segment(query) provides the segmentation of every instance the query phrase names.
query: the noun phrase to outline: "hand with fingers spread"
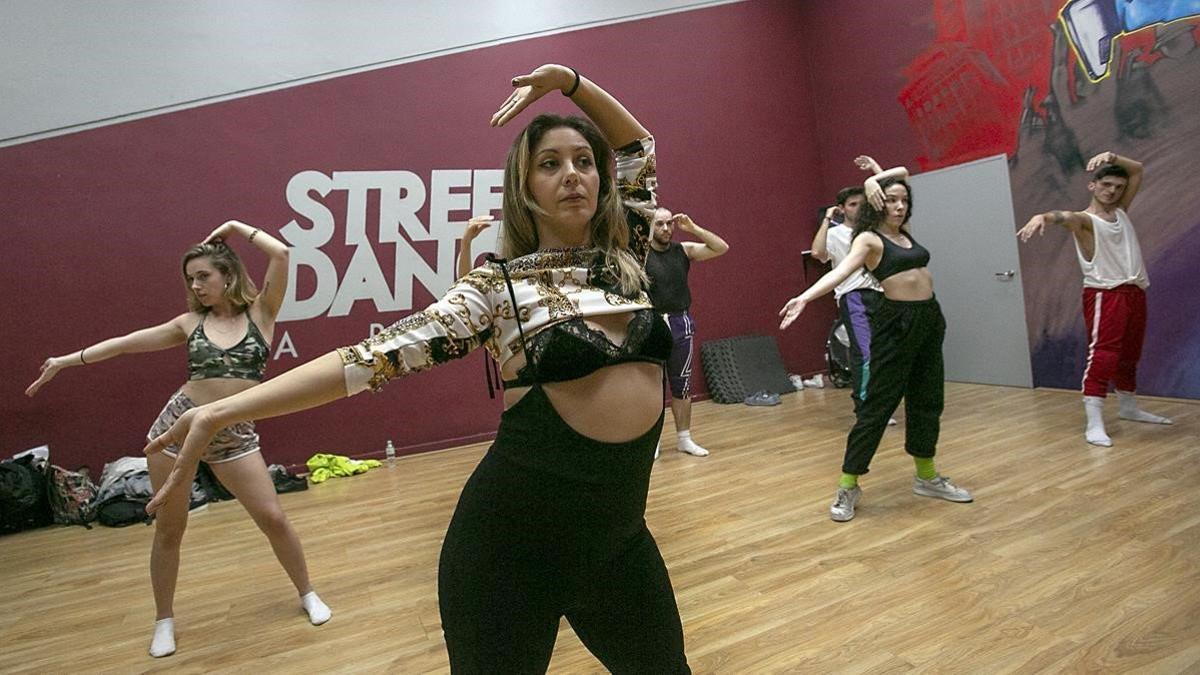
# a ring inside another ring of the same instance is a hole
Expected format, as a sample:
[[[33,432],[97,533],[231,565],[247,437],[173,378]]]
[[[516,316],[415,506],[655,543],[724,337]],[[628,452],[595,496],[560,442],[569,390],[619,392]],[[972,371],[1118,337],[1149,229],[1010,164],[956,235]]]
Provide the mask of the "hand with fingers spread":
[[[779,311],[779,316],[783,317],[779,329],[784,330],[794,322],[804,310],[807,305],[807,301],[801,296],[795,296],[787,302],[783,308]]]
[[[516,88],[491,118],[491,126],[502,126],[512,119],[533,102],[550,92],[557,89],[565,92],[574,86],[576,75],[570,68],[555,64],[547,64],[539,67],[527,75],[517,76],[512,79],[512,85]]]
[[[178,490],[189,490],[201,455],[219,429],[213,427],[201,407],[188,410],[181,415],[168,430],[148,442],[142,451],[147,455],[152,455],[160,452],[173,445],[179,448],[175,463],[167,479],[147,505],[145,510],[149,514],[153,514],[168,500],[170,495]]]

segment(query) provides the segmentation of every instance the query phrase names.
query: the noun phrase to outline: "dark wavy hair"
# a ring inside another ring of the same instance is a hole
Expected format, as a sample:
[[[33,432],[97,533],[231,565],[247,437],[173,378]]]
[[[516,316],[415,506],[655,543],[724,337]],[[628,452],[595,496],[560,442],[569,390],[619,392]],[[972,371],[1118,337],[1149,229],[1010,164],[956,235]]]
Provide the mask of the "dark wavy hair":
[[[884,210],[875,209],[867,199],[861,208],[858,221],[854,229],[852,237],[867,231],[876,232],[886,219],[886,204]],[[908,207],[901,228],[907,235],[907,226],[913,212],[913,200],[911,186],[904,180],[897,178],[893,179],[886,179],[880,182],[880,186],[885,192],[890,186],[901,185],[906,188]]]

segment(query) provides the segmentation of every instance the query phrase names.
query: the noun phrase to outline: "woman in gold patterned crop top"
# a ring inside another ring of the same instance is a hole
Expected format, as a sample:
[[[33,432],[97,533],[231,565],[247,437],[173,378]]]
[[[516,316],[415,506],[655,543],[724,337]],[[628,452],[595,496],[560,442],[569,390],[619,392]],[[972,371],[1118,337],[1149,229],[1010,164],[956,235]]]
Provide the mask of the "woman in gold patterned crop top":
[[[260,382],[267,362],[271,337],[287,283],[289,259],[287,246],[273,236],[244,223],[230,220],[216,229],[203,242],[186,251],[182,261],[182,275],[188,290],[188,311],[163,324],[99,342],[69,355],[46,359],[40,377],[25,392],[32,396],[64,367],[93,364],[123,354],[162,350],[187,344],[189,360],[189,379],[168,401],[147,434],[148,440],[162,434],[186,411],[250,389]],[[253,421],[241,420],[222,426],[199,448],[195,458],[204,460],[222,484],[233,493],[268,538],[277,557],[294,584],[313,624],[325,623],[331,614],[312,589],[300,540],[279,503],[260,448]],[[188,521],[190,489],[178,490],[157,510],[150,568],[157,615],[150,656],[167,656],[174,652],[173,600],[179,564],[181,540]],[[269,258],[261,293],[257,290],[236,253],[224,241],[235,235],[244,237]],[[174,466],[178,446],[168,445],[146,459],[153,487],[163,487]]]
[[[439,604],[451,668],[455,672],[539,672],[548,665],[560,617],[566,617],[592,653],[612,672],[688,673],[681,624],[667,571],[643,518],[654,449],[662,422],[663,363],[671,345],[645,316],[651,312],[643,269],[656,190],[654,142],[649,132],[612,96],[570,67],[547,65],[512,80],[514,90],[490,121],[501,127],[546,93],[561,91],[590,119],[540,114],[516,138],[506,160],[501,260],[493,260],[463,276],[439,301],[357,344],[341,348],[239,395],[190,411],[146,449],[183,441],[173,481],[150,503],[151,510],[191,477],[197,450],[224,424],[297,412],[369,389],[377,391],[393,378],[430,368],[484,345],[496,360],[509,385],[496,439],[464,488],[445,539],[439,564]]]

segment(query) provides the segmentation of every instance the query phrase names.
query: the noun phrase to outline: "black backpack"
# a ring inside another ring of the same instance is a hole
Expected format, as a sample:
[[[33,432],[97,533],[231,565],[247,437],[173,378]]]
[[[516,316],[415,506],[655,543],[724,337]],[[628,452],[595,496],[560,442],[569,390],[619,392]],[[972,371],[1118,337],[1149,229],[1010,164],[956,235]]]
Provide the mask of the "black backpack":
[[[47,483],[45,471],[35,464],[35,458],[29,454],[16,459],[0,461],[0,535],[50,525],[53,521],[53,517],[47,497]]]

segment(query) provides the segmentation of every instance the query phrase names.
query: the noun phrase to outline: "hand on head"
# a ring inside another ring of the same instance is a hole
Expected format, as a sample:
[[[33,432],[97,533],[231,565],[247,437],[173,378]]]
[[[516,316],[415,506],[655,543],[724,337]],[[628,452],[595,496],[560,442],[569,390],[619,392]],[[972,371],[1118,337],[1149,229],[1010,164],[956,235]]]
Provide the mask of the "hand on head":
[[[201,242],[205,244],[216,243],[221,243],[237,230],[234,230],[240,221],[229,220],[216,228]]]
[[[670,218],[671,223],[682,231],[688,233],[693,233],[695,230],[695,223],[688,215],[681,213],[677,213]]]
[[[1086,166],[1086,171],[1090,173],[1095,171],[1101,166],[1105,164],[1111,164],[1115,163],[1116,157],[1115,153],[1109,151],[1105,151],[1096,155],[1089,160]]]

